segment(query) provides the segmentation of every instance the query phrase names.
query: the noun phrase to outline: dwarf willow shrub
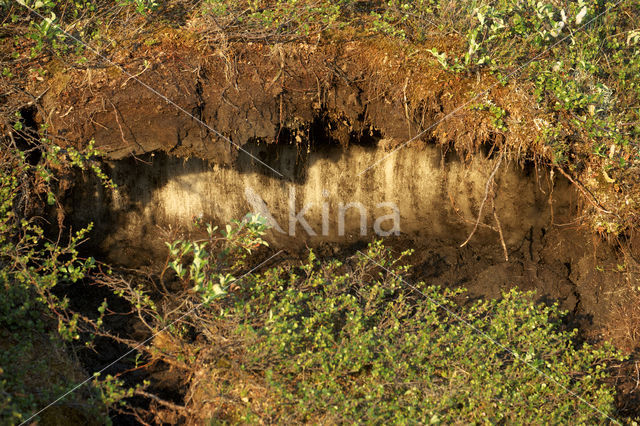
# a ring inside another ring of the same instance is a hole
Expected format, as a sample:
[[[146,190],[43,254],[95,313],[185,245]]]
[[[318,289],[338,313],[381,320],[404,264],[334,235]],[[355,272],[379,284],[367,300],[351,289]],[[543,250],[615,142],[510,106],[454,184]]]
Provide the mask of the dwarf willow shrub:
[[[49,184],[54,180],[50,166],[54,163],[59,166],[85,164],[87,157],[75,151],[67,151],[64,157],[60,149],[43,140],[42,148],[45,161],[33,166],[26,162],[24,153],[6,144],[0,145],[3,155],[0,159],[0,396],[0,424],[18,424],[72,388],[79,372],[64,352],[61,342],[79,340],[83,331],[79,324],[79,315],[69,309],[69,300],[58,292],[56,287],[72,284],[84,278],[94,265],[93,258],[81,259],[77,248],[91,227],[73,233],[65,244],[48,241],[38,220],[26,218],[22,209],[27,200],[41,197],[50,202],[56,199]],[[92,417],[99,418],[104,414],[96,394],[89,391],[70,395],[71,402]],[[90,345],[93,337],[84,334],[84,342]],[[46,187],[42,194],[35,191],[34,186]],[[104,304],[97,321],[101,323],[105,308]],[[52,348],[57,348],[60,354],[52,353]]]
[[[222,231],[207,225],[207,236],[196,241],[178,240],[170,244],[163,280],[173,288],[153,303],[136,289],[123,290],[121,295],[137,304],[138,312],[157,339],[146,349],[153,359],[167,360],[181,377],[191,377],[181,416],[188,423],[202,423],[208,415],[213,422],[248,423],[410,423],[543,423],[607,421],[614,413],[614,389],[606,384],[610,364],[623,359],[609,344],[597,346],[575,343],[576,331],[563,330],[563,313],[557,307],[534,304],[533,294],[511,290],[499,300],[486,300],[462,307],[453,301],[463,290],[444,289],[420,283],[412,285],[406,282],[408,251],[396,256],[380,242],[370,244],[367,252],[342,260],[318,260],[311,250],[307,261],[293,266],[290,259],[259,273],[265,262],[252,266],[247,255],[265,244],[262,238],[267,228],[259,217],[249,216]]]
[[[309,260],[297,273],[285,274],[275,269],[251,281],[241,292],[228,294],[231,307],[221,312],[221,318],[234,318],[240,323],[236,331],[247,342],[243,369],[263,374],[269,387],[270,409],[259,414],[248,404],[243,419],[249,422],[265,415],[279,422],[356,422],[369,423],[408,422],[427,423],[506,422],[542,423],[604,421],[613,413],[614,391],[601,382],[606,377],[607,363],[620,357],[611,346],[574,345],[575,331],[563,331],[560,326],[563,314],[556,306],[535,305],[530,294],[514,290],[504,294],[502,299],[482,301],[467,307],[459,307],[451,300],[458,292],[420,284],[413,289],[402,279],[409,267],[399,265],[406,253],[396,259],[379,243],[374,243],[365,255],[360,254],[346,261],[319,262],[311,253]]]

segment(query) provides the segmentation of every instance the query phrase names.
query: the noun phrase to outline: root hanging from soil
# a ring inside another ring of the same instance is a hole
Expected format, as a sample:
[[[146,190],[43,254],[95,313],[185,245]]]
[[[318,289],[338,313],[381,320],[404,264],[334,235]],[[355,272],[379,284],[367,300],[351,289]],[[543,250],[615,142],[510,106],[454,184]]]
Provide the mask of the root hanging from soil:
[[[616,214],[611,211],[605,208],[599,201],[592,192],[587,189],[582,183],[573,178],[560,167],[555,168],[560,171],[560,173],[579,189],[585,197],[596,209],[602,213],[609,214]]]
[[[471,239],[477,230],[480,224],[484,207],[486,202],[493,187],[494,181],[495,176],[503,160],[504,156],[504,150],[502,150],[499,158],[496,163],[496,165],[493,170],[488,179],[485,186],[485,192],[484,197],[481,203],[476,221],[473,229],[466,240],[459,246],[464,247]],[[503,246],[504,246],[504,241],[497,216],[494,214],[498,227],[499,232]],[[494,212],[495,214],[495,205],[494,207]]]
[[[501,244],[503,249],[505,260],[507,263],[509,260],[508,251],[505,242],[503,234],[502,229],[497,213],[495,205],[495,200],[492,200],[493,208],[493,215],[496,222],[497,229],[500,239]]]

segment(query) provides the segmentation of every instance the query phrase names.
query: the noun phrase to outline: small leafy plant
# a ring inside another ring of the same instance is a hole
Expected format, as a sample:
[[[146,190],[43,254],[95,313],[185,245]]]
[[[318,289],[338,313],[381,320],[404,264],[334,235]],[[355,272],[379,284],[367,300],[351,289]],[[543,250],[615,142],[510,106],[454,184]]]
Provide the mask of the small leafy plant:
[[[237,270],[245,265],[246,258],[256,249],[261,246],[269,246],[263,237],[267,227],[263,219],[257,215],[248,214],[243,221],[235,221],[220,232],[217,226],[206,225],[207,238],[201,241],[193,241],[179,240],[167,244],[169,251],[170,260],[168,264],[185,286],[191,286],[193,291],[199,295],[203,304],[208,305],[215,299],[224,295],[229,287],[236,279],[229,271]]]
[[[504,120],[507,114],[507,112],[502,108],[496,105],[493,102],[489,101],[483,104],[472,105],[470,109],[478,111],[488,111],[490,114],[491,121],[494,128],[503,132],[507,131],[507,127]]]

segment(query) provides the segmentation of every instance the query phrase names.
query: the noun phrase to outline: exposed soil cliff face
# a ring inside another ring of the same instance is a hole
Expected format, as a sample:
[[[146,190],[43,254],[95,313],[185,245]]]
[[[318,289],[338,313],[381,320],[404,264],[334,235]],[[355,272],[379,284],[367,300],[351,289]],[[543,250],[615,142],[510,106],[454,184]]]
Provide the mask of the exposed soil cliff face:
[[[487,159],[480,155],[468,164],[432,145],[404,149],[385,160],[384,165],[372,176],[358,175],[359,171],[388,154],[383,148],[352,145],[348,148],[322,145],[317,151],[301,152],[296,145],[255,145],[247,147],[270,166],[296,178],[292,180],[279,178],[247,155],[242,155],[234,166],[221,165],[194,158],[182,159],[161,152],[105,162],[105,169],[118,185],[116,190],[105,189],[93,177],[78,182],[67,198],[67,215],[77,227],[94,221],[90,243],[114,263],[137,267],[162,263],[166,254],[164,242],[195,231],[194,221],[209,221],[222,225],[253,211],[272,218],[274,227],[269,235],[270,245],[294,253],[308,247],[315,247],[324,255],[334,255],[360,247],[364,242],[387,235],[390,242],[399,248],[414,248],[415,278],[444,286],[464,286],[470,290],[469,297],[499,297],[502,291],[512,287],[537,291],[542,299],[559,300],[563,306],[583,319],[601,324],[606,321],[620,275],[615,273],[615,254],[605,245],[599,245],[574,226],[579,197],[567,181],[552,178],[548,173],[506,164],[497,169],[494,187],[487,196],[479,229],[465,247],[459,247],[473,229],[486,192],[487,182],[497,163],[497,158]],[[506,262],[498,230],[502,232],[509,258]]]
[[[146,246],[145,239],[156,232],[155,228],[189,229],[195,220],[224,224],[250,213],[259,213],[272,219],[271,242],[277,247],[316,245],[324,242],[345,243],[382,236],[401,235],[419,239],[440,239],[459,244],[465,240],[474,226],[481,205],[486,197],[482,220],[496,229],[492,209],[496,209],[506,245],[510,247],[519,244],[532,230],[550,226],[552,210],[556,220],[568,218],[576,202],[575,195],[565,182],[552,183],[547,174],[528,173],[516,166],[506,165],[495,175],[497,190],[486,193],[487,182],[497,162],[479,157],[467,165],[435,146],[405,148],[387,158],[385,149],[356,146],[347,148],[323,147],[320,151],[302,155],[294,145],[278,147],[272,146],[254,147],[253,151],[273,168],[298,177],[295,181],[279,178],[244,154],[235,167],[227,167],[192,158],[187,160],[160,153],[107,163],[109,174],[119,187],[113,191],[102,188],[98,182],[87,182],[87,186],[78,186],[69,202],[75,220],[101,218],[97,231],[106,237],[104,246],[110,252],[133,250],[137,241]],[[477,238],[498,240],[498,233],[485,227],[480,228]],[[382,158],[384,163],[370,176],[359,172]],[[123,259],[132,259],[125,252]]]
[[[113,262],[130,266],[153,265],[166,256],[164,242],[193,231],[194,219],[224,224],[251,211],[270,215],[275,226],[269,238],[272,245],[294,251],[310,246],[332,255],[393,231],[390,241],[400,248],[415,247],[416,278],[447,286],[466,286],[472,296],[500,296],[500,291],[513,286],[537,290],[541,297],[560,300],[565,308],[605,325],[625,277],[617,272],[614,250],[579,231],[579,196],[571,184],[532,162],[518,165],[499,149],[508,143],[511,153],[527,132],[514,132],[509,141],[476,112],[464,110],[438,122],[459,105],[465,92],[479,89],[475,80],[454,77],[398,52],[360,42],[329,46],[268,46],[248,44],[206,53],[161,46],[138,52],[132,62],[155,58],[148,68],[140,64],[138,83],[113,68],[70,75],[57,75],[44,101],[54,113],[48,119],[53,131],[71,141],[95,140],[97,148],[106,153],[104,167],[119,189],[107,190],[89,175],[81,176],[66,196],[66,219],[75,226],[95,222],[90,244]],[[520,93],[497,89],[511,104],[512,115],[536,113],[516,106],[527,102]],[[419,129],[428,129],[419,139],[392,154],[393,149],[419,134]],[[460,247],[474,229],[482,205],[479,226],[468,245]]]

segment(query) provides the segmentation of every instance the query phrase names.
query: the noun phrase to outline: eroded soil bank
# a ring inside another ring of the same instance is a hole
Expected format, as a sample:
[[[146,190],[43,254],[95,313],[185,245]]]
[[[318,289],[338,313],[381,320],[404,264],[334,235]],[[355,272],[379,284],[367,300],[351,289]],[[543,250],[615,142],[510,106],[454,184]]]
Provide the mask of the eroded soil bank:
[[[235,166],[221,165],[195,158],[185,159],[159,152],[105,162],[104,168],[119,188],[110,191],[88,174],[78,180],[66,199],[68,219],[76,226],[96,224],[89,241],[93,248],[115,264],[137,267],[163,264],[167,252],[164,242],[194,233],[194,222],[212,222],[221,226],[248,213],[258,213],[271,220],[270,244],[291,254],[314,248],[324,255],[334,255],[361,247],[365,242],[384,237],[398,248],[416,248],[414,278],[449,287],[464,286],[470,290],[468,297],[499,297],[502,291],[514,286],[528,290],[537,290],[541,299],[557,300],[587,326],[606,324],[621,276],[615,272],[615,252],[580,231],[576,221],[580,198],[570,183],[532,165],[523,167],[480,154],[468,163],[434,145],[411,146],[390,155],[382,139],[365,146],[355,145],[348,147],[322,145],[303,149],[295,145],[248,144],[247,151],[266,164],[262,165],[247,154],[241,154]],[[460,247],[472,232],[483,204],[480,225],[468,244]],[[383,160],[375,173],[359,173],[379,160]],[[278,177],[269,167],[288,177]]]
[[[499,160],[480,157],[468,164],[434,146],[412,147],[392,153],[376,147],[322,147],[316,152],[302,152],[294,145],[280,146],[266,145],[250,147],[256,158],[263,158],[267,166],[295,179],[278,177],[265,166],[241,152],[237,166],[222,166],[195,158],[185,159],[157,153],[105,163],[108,173],[119,187],[114,190],[106,189],[93,179],[77,187],[68,201],[68,209],[74,220],[95,221],[102,248],[119,263],[130,261],[144,248],[142,256],[152,256],[150,239],[163,230],[189,230],[195,221],[224,224],[250,213],[258,213],[268,219],[272,227],[271,242],[276,247],[302,247],[324,243],[347,244],[376,237],[401,236],[425,240],[438,239],[460,245],[473,229],[481,204],[484,210],[482,221],[498,230],[492,213],[495,208],[505,242],[510,247],[519,244],[532,230],[551,226],[553,220],[567,220],[578,198],[564,180],[552,181],[548,174],[505,164],[489,182]],[[498,240],[498,234],[482,226],[476,238],[480,241]],[[375,172],[361,172],[380,161]],[[159,256],[165,250],[160,245]]]
[[[298,262],[311,247],[321,256],[345,259],[379,237],[396,250],[413,249],[411,279],[445,287],[464,287],[469,290],[460,301],[497,297],[510,288],[536,291],[540,301],[560,303],[569,313],[570,326],[580,325],[582,338],[610,338],[620,347],[631,350],[637,342],[633,256],[595,235],[584,226],[585,208],[595,203],[579,182],[568,180],[560,169],[542,161],[545,145],[538,142],[538,134],[552,118],[532,107],[526,93],[513,86],[497,86],[481,100],[509,107],[509,133],[496,129],[491,116],[470,108],[457,109],[473,93],[481,92],[491,81],[468,75],[453,75],[432,64],[432,55],[421,51],[410,57],[390,46],[360,41],[329,45],[269,46],[249,43],[192,51],[190,46],[160,45],[141,47],[124,61],[135,79],[113,66],[60,73],[55,62],[50,65],[53,76],[41,100],[47,116],[31,110],[34,125],[46,123],[57,138],[82,149],[90,139],[105,156],[95,160],[118,187],[109,190],[89,170],[60,180],[61,209],[51,212],[51,220],[75,229],[94,223],[85,248],[111,265],[144,270],[150,276],[158,276],[167,258],[166,242],[185,237],[200,238],[195,222],[222,225],[258,212],[273,226],[267,237],[274,253],[283,249],[283,262]],[[171,377],[168,398],[180,394],[181,378]],[[102,359],[89,362],[95,369],[109,362],[113,349]],[[121,328],[135,330],[135,323]],[[73,300],[84,301],[84,293]]]
[[[52,131],[65,140],[93,140],[106,155],[103,167],[119,188],[107,191],[88,172],[60,186],[66,190],[64,212],[68,224],[79,226],[94,222],[90,245],[109,260],[125,266],[149,266],[165,260],[165,242],[190,232],[195,221],[223,224],[253,211],[272,218],[271,245],[294,252],[313,246],[329,255],[386,234],[399,247],[415,247],[416,277],[436,284],[469,287],[471,296],[496,296],[510,286],[538,290],[541,297],[556,299],[599,333],[623,335],[622,341],[634,342],[633,324],[611,325],[621,306],[628,304],[631,268],[618,250],[581,228],[582,206],[591,200],[560,174],[536,162],[530,151],[536,147],[536,129],[524,124],[546,122],[517,89],[497,87],[492,94],[509,104],[511,133],[508,139],[491,124],[491,118],[467,108],[451,115],[468,91],[481,90],[476,79],[447,74],[420,53],[408,58],[388,45],[361,42],[336,45],[267,46],[248,43],[195,54],[186,46],[157,46],[140,49],[128,62],[152,60],[134,80],[115,67],[74,73],[55,73],[42,101],[53,112],[46,120]],[[478,228],[467,245],[460,247],[475,227],[482,206]]]
[[[557,302],[570,312],[557,329],[580,327],[575,343],[584,338],[599,349],[602,336],[633,355],[622,365],[602,365],[617,391],[616,416],[639,415],[638,350],[640,346],[640,236],[638,232],[638,114],[634,110],[638,36],[632,17],[639,0],[617,4],[554,2],[541,14],[540,5],[498,6],[488,11],[462,4],[413,5],[409,2],[108,2],[88,8],[80,2],[9,3],[3,43],[5,61],[0,129],[9,159],[2,162],[11,190],[0,193],[20,216],[48,229],[47,239],[64,245],[77,229],[94,224],[80,255],[99,259],[92,275],[75,283],[75,249],[53,261],[67,263],[52,275],[51,285],[33,281],[41,296],[55,287],[45,314],[75,313],[57,326],[63,338],[79,319],[107,331],[93,343],[93,328],[79,359],[87,371],[103,371],[128,380],[127,387],[151,377],[153,384],[133,398],[133,415],[148,408],[153,422],[178,423],[187,418],[241,419],[229,407],[256,407],[273,420],[263,388],[247,393],[277,370],[262,361],[270,357],[257,350],[258,369],[234,351],[249,351],[255,337],[238,328],[234,317],[225,325],[224,309],[198,310],[221,292],[206,272],[200,280],[182,280],[179,268],[171,269],[165,242],[178,239],[205,240],[204,224],[224,225],[253,211],[270,223],[269,249],[252,242],[250,260],[231,274],[258,273],[274,253],[274,281],[259,278],[256,286],[220,283],[239,307],[261,313],[245,323],[271,337],[272,310],[257,295],[288,300],[271,289],[307,292],[307,281],[283,285],[281,270],[298,274],[310,250],[348,270],[347,280],[319,277],[318,312],[324,316],[334,308],[325,283],[340,299],[378,288],[377,284],[365,285],[379,270],[352,262],[371,240],[383,238],[392,251],[388,258],[413,264],[408,280],[469,290],[454,300],[460,310],[473,299],[499,298],[509,287],[537,291],[539,301]],[[376,387],[399,384],[397,373],[385,384],[370,363],[361,362],[328,382],[341,385],[345,376],[359,384],[366,375]],[[23,261],[20,243],[9,255],[11,277],[49,260]],[[415,312],[429,296],[404,287]],[[403,338],[419,336],[410,321],[401,314]],[[490,358],[482,343],[471,345],[483,362]],[[528,359],[534,336],[525,331],[522,339]],[[299,386],[313,369],[303,367],[302,376],[284,383]],[[581,380],[578,368],[566,375],[573,386]],[[27,324],[25,353],[31,352],[31,325]],[[393,292],[391,313],[406,294]],[[362,315],[355,315],[370,323],[370,296]],[[425,404],[411,389],[397,393]],[[101,184],[102,169],[118,188]],[[403,365],[403,353],[390,357],[391,365]],[[56,407],[54,418],[70,411],[67,404]],[[18,306],[33,307],[27,296],[16,299]],[[488,406],[504,405],[504,390]],[[373,326],[374,351],[383,348]],[[97,306],[107,321],[92,321]],[[328,330],[346,328],[342,316]],[[347,343],[354,342],[366,327],[359,326]],[[358,354],[362,346],[356,342],[348,353]],[[328,357],[347,365],[329,348]],[[470,380],[488,390],[491,382]],[[474,337],[465,327],[456,336]],[[413,248],[410,260],[399,253]],[[130,359],[131,348],[143,358]],[[317,342],[332,341],[326,333]],[[415,364],[414,349],[407,356]]]

